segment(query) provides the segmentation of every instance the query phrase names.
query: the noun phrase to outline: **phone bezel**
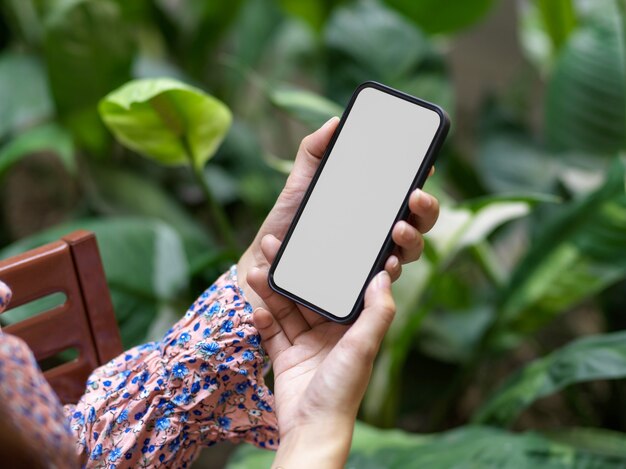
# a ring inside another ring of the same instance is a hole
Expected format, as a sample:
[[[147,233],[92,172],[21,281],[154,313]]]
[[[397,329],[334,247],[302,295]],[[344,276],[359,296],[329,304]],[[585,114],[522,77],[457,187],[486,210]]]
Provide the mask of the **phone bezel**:
[[[412,191],[423,186],[439,150],[444,142],[450,126],[450,121],[445,111],[441,107],[374,81],[368,81],[358,86],[352,95],[336,129],[325,151],[318,168],[288,229],[269,271],[268,281],[272,290],[290,299],[335,322],[345,324],[354,322],[363,308],[365,291],[374,276],[382,270],[385,262],[395,245],[391,236],[392,229],[398,221],[407,219],[410,213],[408,205],[408,200]],[[344,317],[336,316],[323,309],[277,285],[274,279],[274,273],[286,247],[322,172],[353,106],[360,92],[367,88],[372,88],[436,112],[440,118],[440,123],[423,161],[415,175],[391,227],[350,313]]]

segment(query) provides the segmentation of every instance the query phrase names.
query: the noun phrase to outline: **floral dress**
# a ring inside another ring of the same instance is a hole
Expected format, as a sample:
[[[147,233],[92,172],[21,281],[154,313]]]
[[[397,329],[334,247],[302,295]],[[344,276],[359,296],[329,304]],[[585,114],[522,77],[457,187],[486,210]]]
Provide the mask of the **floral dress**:
[[[85,393],[76,405],[66,405],[64,409],[81,465],[95,468],[188,467],[202,448],[224,440],[249,442],[261,448],[275,449],[278,444],[278,430],[273,405],[273,396],[264,383],[263,374],[265,359],[258,333],[252,325],[252,310],[237,282],[237,266],[233,266],[195,301],[181,320],[168,331],[162,340],[135,347],[94,371],[87,381]]]

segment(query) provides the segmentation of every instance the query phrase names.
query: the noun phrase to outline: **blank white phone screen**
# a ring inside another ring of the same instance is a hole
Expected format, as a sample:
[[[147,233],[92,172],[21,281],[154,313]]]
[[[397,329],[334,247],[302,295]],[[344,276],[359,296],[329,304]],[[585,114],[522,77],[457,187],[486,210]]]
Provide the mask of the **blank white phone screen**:
[[[355,304],[422,162],[441,123],[441,119],[437,112],[370,87],[365,87],[358,95],[274,272],[273,280],[277,286],[339,318],[344,318],[350,314]]]

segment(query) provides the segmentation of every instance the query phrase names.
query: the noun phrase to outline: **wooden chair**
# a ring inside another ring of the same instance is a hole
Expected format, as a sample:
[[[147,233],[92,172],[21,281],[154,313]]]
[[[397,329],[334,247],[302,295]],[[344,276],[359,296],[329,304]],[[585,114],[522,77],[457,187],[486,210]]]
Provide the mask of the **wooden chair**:
[[[72,233],[58,241],[8,259],[0,261],[0,279],[11,288],[13,295],[8,310],[58,292],[66,294],[66,301],[61,305],[20,322],[3,327],[3,331],[22,338],[33,351],[38,363],[71,348],[78,349],[78,357],[44,372],[45,376],[63,403],[76,403],[84,392],[87,377],[93,370],[121,353],[123,349],[94,233],[80,230]]]

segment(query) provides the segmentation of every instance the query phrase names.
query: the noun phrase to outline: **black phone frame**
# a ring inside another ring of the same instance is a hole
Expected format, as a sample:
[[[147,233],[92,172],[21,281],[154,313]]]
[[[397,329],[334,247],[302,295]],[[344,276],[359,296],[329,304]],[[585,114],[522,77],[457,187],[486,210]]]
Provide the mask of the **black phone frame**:
[[[384,268],[384,264],[396,245],[391,237],[392,229],[399,220],[407,220],[410,214],[408,203],[410,195],[415,188],[422,188],[435,161],[437,154],[444,142],[450,127],[450,120],[446,112],[440,107],[436,105],[374,81],[367,81],[358,86],[353,93],[336,129],[325,151],[318,168],[288,229],[269,271],[268,280],[270,288],[274,291],[337,323],[348,324],[355,321],[363,309],[365,292],[367,287],[373,278]],[[440,118],[440,123],[426,154],[410,186],[391,227],[350,313],[344,317],[339,317],[280,287],[274,282],[274,273],[285,249],[299,220],[338,138],[359,93],[367,88],[373,88],[396,97],[436,112]]]

